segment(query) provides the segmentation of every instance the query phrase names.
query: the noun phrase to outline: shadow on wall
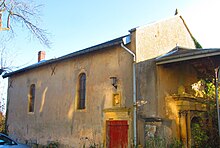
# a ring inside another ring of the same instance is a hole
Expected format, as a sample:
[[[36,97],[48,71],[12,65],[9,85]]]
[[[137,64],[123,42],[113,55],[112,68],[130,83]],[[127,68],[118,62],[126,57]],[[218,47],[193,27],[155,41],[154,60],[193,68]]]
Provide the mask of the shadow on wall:
[[[41,105],[40,108],[39,112],[42,113],[43,110],[46,97],[46,92],[47,94],[48,87],[46,87],[43,92],[42,97]]]

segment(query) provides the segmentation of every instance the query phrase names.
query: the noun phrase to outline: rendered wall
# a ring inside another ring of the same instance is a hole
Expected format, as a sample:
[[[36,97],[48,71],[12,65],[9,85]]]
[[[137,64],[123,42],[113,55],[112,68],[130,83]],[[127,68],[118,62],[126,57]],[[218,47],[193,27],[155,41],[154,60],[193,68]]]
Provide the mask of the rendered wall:
[[[192,94],[193,94],[193,92],[191,86],[194,83],[198,82],[196,70],[191,66],[187,64],[181,63],[176,63],[174,64],[162,65],[158,66],[158,88],[160,91],[158,92],[158,96],[160,100],[158,103],[158,110],[160,117],[161,117],[168,120],[170,124],[166,125],[165,125],[167,130],[168,128],[170,132],[169,134],[164,133],[168,136],[180,137],[179,136],[180,133],[179,128],[179,109],[181,106],[181,104],[177,105],[175,101],[174,100],[170,101],[169,97],[175,94],[177,95],[178,94],[178,90],[183,86],[185,90],[185,93]],[[184,127],[183,125],[181,129],[185,132],[183,128]],[[183,120],[182,122],[181,120],[181,124],[184,124]],[[191,105],[187,104],[188,108],[189,107]]]
[[[144,104],[138,107],[138,113],[143,117],[156,117],[157,115],[157,109],[158,107],[156,87],[155,82],[156,84],[156,65],[154,60],[149,60],[146,62],[139,62],[137,65],[137,100],[142,100],[147,101],[146,104]]]
[[[165,54],[177,46],[188,48],[195,48],[195,46],[191,36],[183,22],[183,21],[179,16],[175,16],[175,17],[157,22],[144,26],[138,27],[136,30],[136,44],[137,58],[137,62],[144,61],[146,60],[155,58],[161,55]]]
[[[166,111],[165,104],[165,97],[170,96],[176,94],[178,94],[178,90],[182,85],[185,89],[185,92],[189,94],[193,94],[193,91],[191,87],[192,84],[198,82],[196,70],[190,65],[182,63],[176,63],[172,64],[162,65],[158,66],[158,89],[161,91],[158,91],[158,98],[161,100],[158,102],[159,114],[162,117],[166,117],[166,114],[165,109]]]
[[[159,115],[158,108],[161,108],[157,104],[161,102],[157,92],[161,92],[160,88],[157,88],[157,82],[160,82],[160,80],[157,80],[157,72],[155,58],[167,53],[177,46],[179,46],[191,48],[195,48],[195,46],[191,36],[183,22],[183,21],[179,16],[175,16],[175,17],[165,20],[160,21],[146,26],[142,26],[137,28],[133,33],[136,37],[136,44],[137,66],[137,88],[138,86],[137,93],[137,99],[147,100],[145,101],[149,102],[140,109],[142,109],[141,113],[147,117],[158,117]]]
[[[155,58],[156,58],[167,53],[176,47],[177,45],[182,47],[189,48],[196,48],[193,40],[183,21],[180,16],[174,16],[174,17],[147,25],[136,28],[131,34],[135,34],[136,39],[135,42],[137,61],[137,99],[141,101],[141,100],[146,101],[146,104],[141,105],[138,109],[138,117],[139,122],[138,127],[142,128],[149,123],[144,123],[142,119],[153,118],[163,118],[165,110],[164,106],[164,97],[167,93],[165,89],[169,89],[173,88],[173,85],[176,85],[176,82],[179,78],[174,74],[169,78],[169,73],[159,74],[160,77],[158,79],[157,68]],[[144,145],[146,141],[144,135],[145,137],[146,131],[138,131],[138,133],[140,144]],[[171,123],[169,122],[163,122],[162,124],[158,122],[158,129],[163,132],[167,129],[162,127],[167,126]],[[171,79],[175,77],[172,81],[165,81],[161,79]],[[162,80],[163,82],[163,86],[159,85]],[[168,134],[171,131],[168,129]]]
[[[20,141],[31,140],[41,144],[46,144],[50,141],[57,141],[64,145],[68,145],[72,147],[77,147],[82,146],[85,142],[89,143],[89,140],[100,144],[103,143],[105,121],[103,109],[112,108],[112,93],[119,92],[122,98],[121,107],[132,107],[132,58],[126,51],[119,47],[113,47],[99,52],[91,53],[73,59],[55,63],[26,72],[22,74],[15,75],[8,80],[11,85],[8,90],[8,96],[9,102],[8,111],[8,123],[9,134]],[[81,72],[85,72],[87,77],[86,82],[87,87],[86,94],[86,110],[76,110],[76,104],[77,96],[76,91],[77,89],[78,77]],[[35,84],[36,88],[35,109],[34,113],[28,113],[28,97],[29,89],[31,84]],[[111,84],[110,77],[115,76],[118,78],[118,87],[116,91]],[[55,70],[53,74],[53,69]]]

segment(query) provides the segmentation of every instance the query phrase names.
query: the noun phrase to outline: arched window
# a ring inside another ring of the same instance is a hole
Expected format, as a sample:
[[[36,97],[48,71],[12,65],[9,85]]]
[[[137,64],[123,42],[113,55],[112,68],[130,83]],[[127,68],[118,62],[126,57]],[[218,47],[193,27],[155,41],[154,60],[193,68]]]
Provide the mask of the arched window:
[[[78,109],[85,109],[85,105],[86,95],[86,75],[85,73],[81,73],[79,76],[79,82],[78,97]]]
[[[29,97],[28,104],[28,111],[30,112],[34,112],[34,108],[35,96],[35,84],[32,84],[30,87]]]

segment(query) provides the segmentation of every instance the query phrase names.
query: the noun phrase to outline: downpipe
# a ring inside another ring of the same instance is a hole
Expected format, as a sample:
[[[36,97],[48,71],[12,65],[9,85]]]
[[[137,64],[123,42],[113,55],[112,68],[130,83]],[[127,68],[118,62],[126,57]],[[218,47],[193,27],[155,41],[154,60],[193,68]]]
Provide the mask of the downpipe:
[[[136,57],[135,53],[131,51],[131,50],[126,47],[125,47],[123,43],[121,43],[121,47],[127,51],[127,52],[133,56],[133,68],[132,66],[133,72],[133,122],[134,132],[133,130],[134,134],[133,132],[134,136],[133,134],[134,138],[134,147],[138,146],[137,145],[137,110],[136,99],[137,101],[136,96]]]

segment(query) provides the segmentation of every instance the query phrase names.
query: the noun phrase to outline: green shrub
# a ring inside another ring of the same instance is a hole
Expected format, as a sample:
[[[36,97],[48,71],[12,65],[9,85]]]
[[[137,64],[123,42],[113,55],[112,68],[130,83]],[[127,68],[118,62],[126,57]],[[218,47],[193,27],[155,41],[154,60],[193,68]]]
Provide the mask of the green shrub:
[[[167,140],[166,138],[156,137],[154,138],[149,138],[146,142],[146,143],[145,147],[148,148],[180,148],[184,147],[184,146],[181,141],[177,140],[178,139]]]

